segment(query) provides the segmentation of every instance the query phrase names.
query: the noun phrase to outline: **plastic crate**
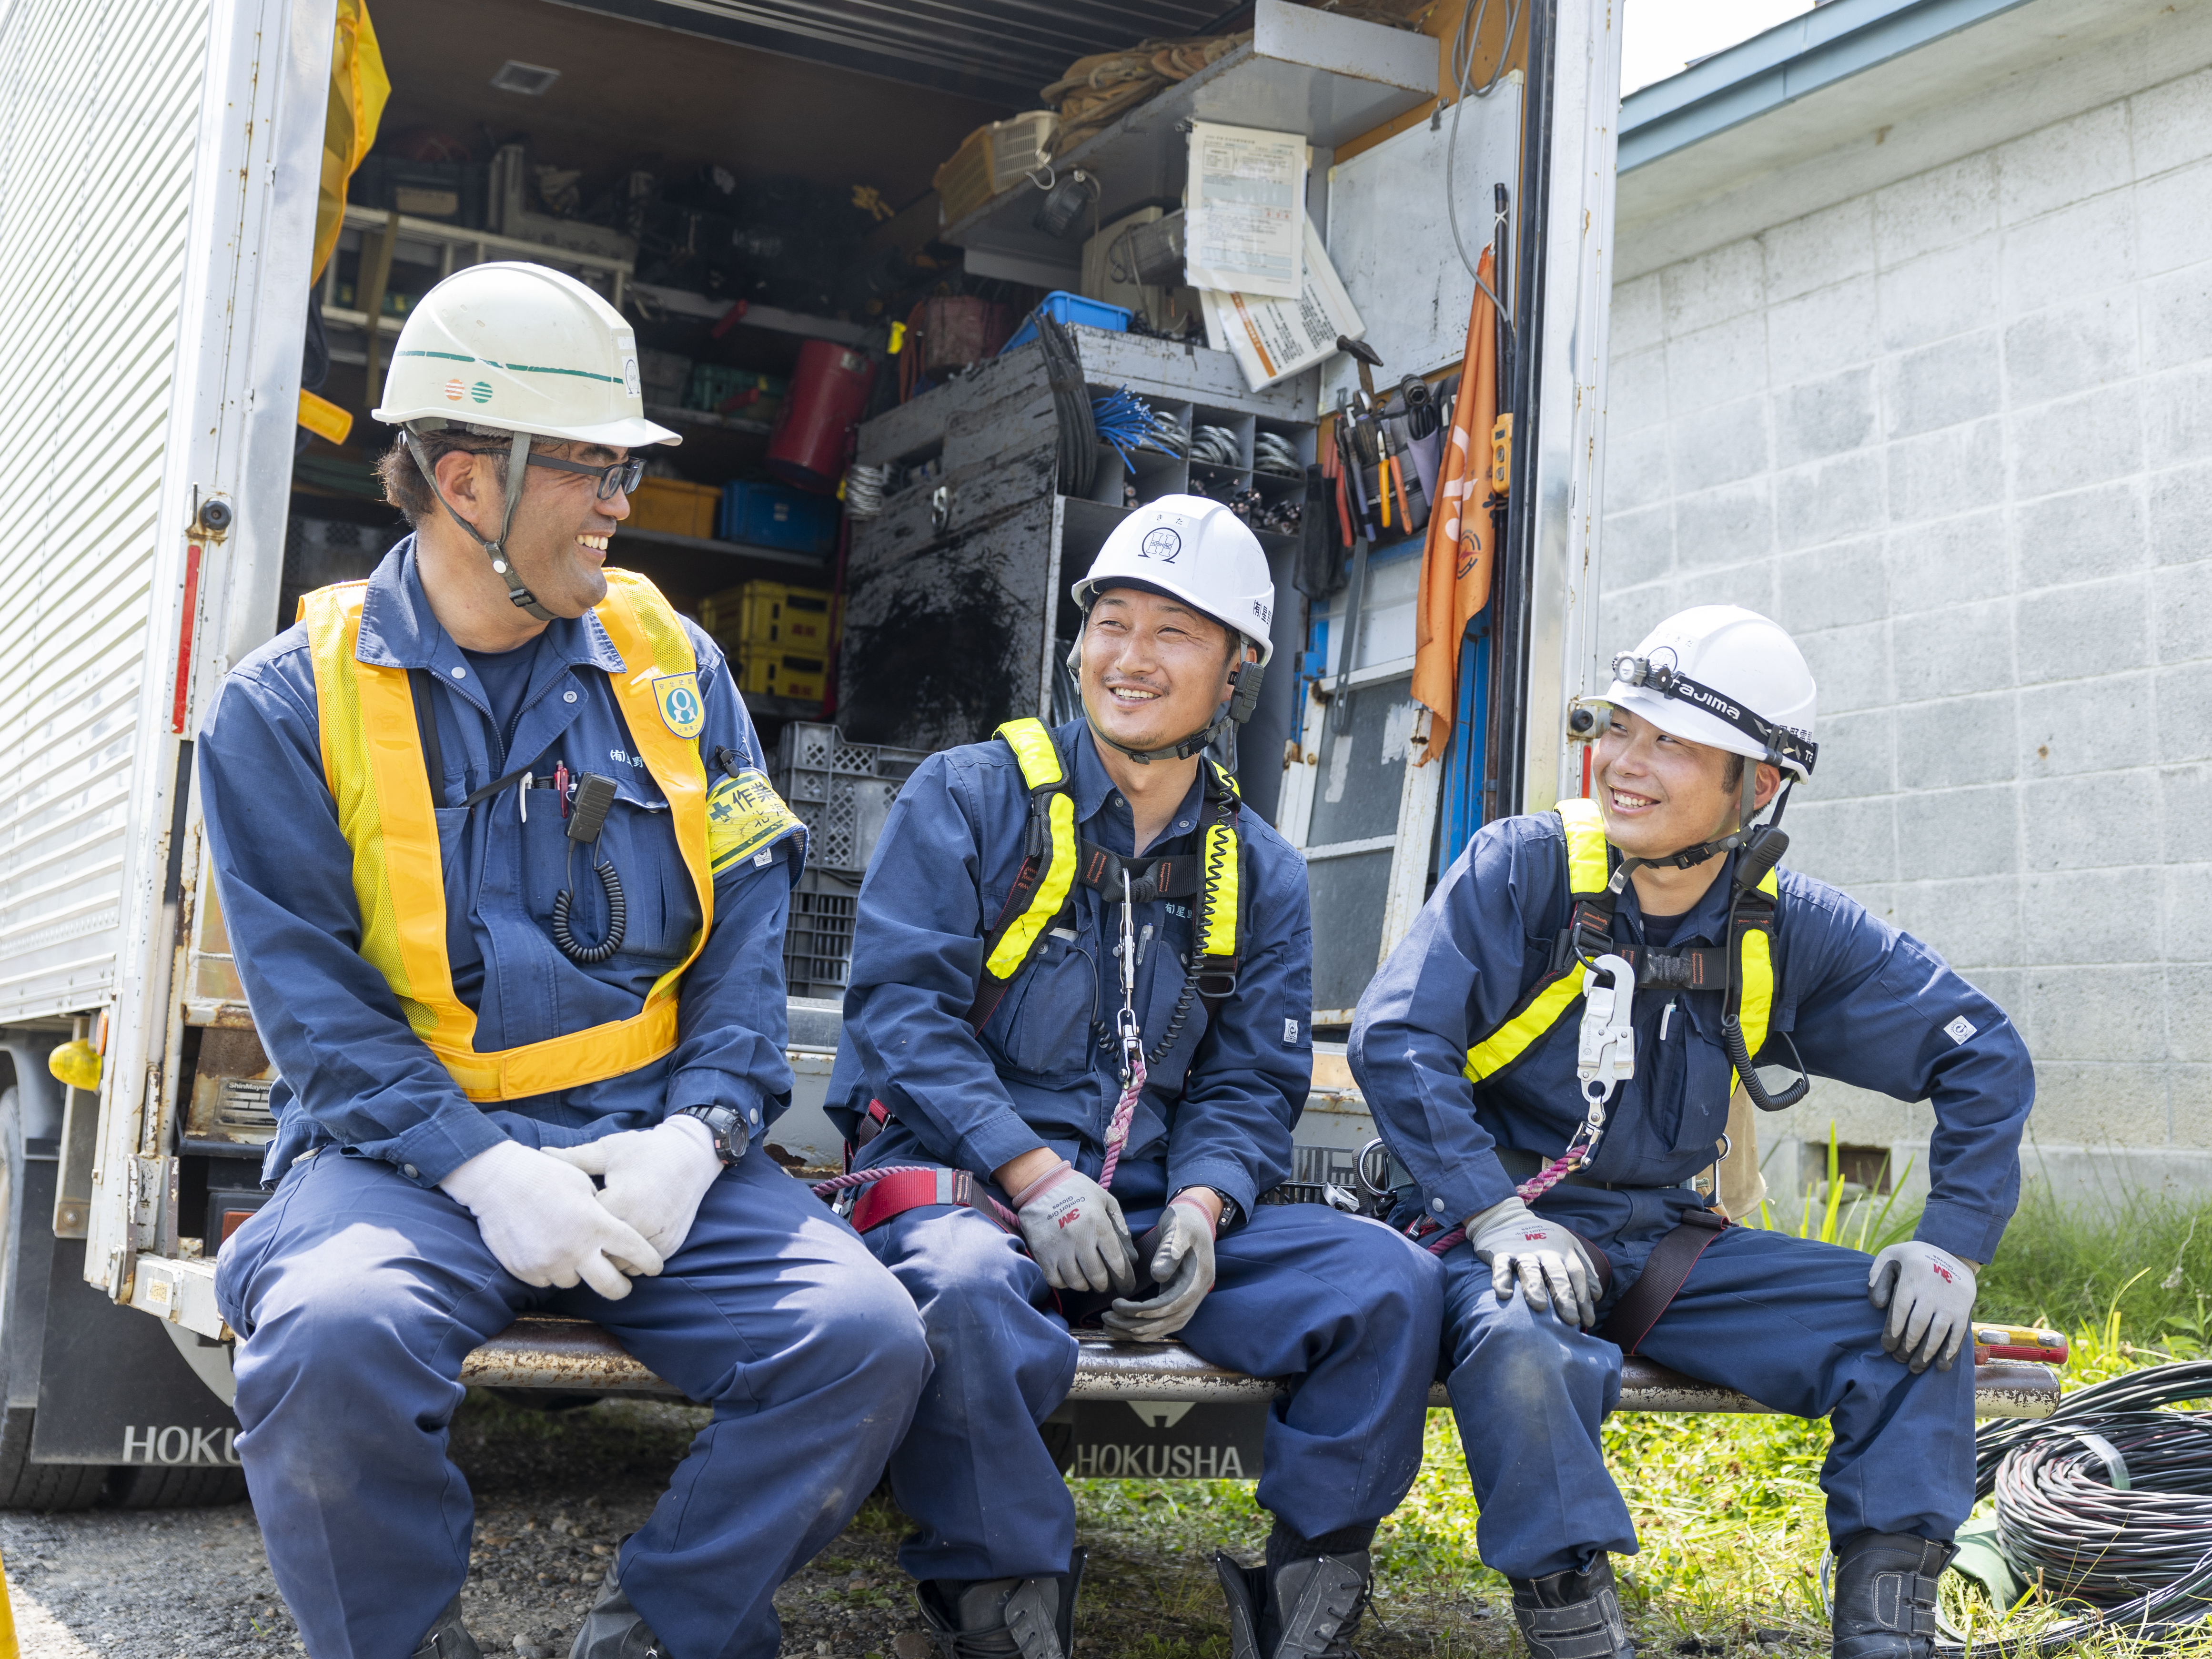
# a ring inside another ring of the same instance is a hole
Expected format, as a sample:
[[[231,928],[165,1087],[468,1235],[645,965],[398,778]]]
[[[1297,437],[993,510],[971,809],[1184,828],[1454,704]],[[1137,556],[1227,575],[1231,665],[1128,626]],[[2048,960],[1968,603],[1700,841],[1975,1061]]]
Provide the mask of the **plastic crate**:
[[[1025,175],[1048,164],[1060,125],[1055,112],[1045,110],[1028,112],[975,129],[934,173],[932,185],[939,195],[941,223],[949,224],[967,216],[1002,191],[1012,188]]]
[[[1065,291],[1054,291],[1047,295],[1038,308],[1060,324],[1085,325],[1115,332],[1127,331],[1133,313],[1129,308],[1092,300]],[[1001,355],[1012,351],[1037,337],[1034,315],[1029,317],[1001,348]]]
[[[713,487],[676,479],[647,477],[629,495],[630,514],[627,523],[632,528],[707,538],[714,536],[721,492]]]
[[[834,596],[830,592],[757,579],[700,600],[699,618],[705,629],[727,649],[735,652],[754,647],[771,647],[827,656],[830,650],[834,615]]]
[[[683,407],[733,415],[772,424],[780,414],[787,380],[781,375],[705,362],[693,364],[683,393]]]
[[[901,786],[928,751],[848,742],[835,726],[794,721],[783,729],[770,779],[778,792],[811,830],[810,862],[828,869],[857,873],[866,869]]]
[[[827,658],[789,653],[767,647],[752,647],[740,655],[738,668],[739,690],[746,694],[770,696],[819,705],[827,695]]]
[[[835,550],[840,512],[837,501],[775,484],[732,483],[723,490],[718,534],[725,540],[791,551],[825,555]]]
[[[802,872],[793,890],[783,953],[789,996],[840,1000],[848,982],[860,876],[817,868],[810,857],[809,867]]]

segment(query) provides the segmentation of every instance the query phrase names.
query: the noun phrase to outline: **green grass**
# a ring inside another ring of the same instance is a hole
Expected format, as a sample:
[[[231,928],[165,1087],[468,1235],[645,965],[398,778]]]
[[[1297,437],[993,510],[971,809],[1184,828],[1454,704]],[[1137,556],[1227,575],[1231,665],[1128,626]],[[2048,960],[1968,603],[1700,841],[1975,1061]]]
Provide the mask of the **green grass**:
[[[1830,1446],[1826,1423],[1779,1417],[1620,1413],[1602,1430],[1608,1462],[1638,1524],[1642,1553],[1618,1562],[1625,1602],[1646,1653],[1668,1656],[1692,1638],[1709,1653],[1825,1650],[1828,1639],[1816,1577],[1826,1542],[1817,1474]],[[2062,1382],[2069,1391],[2146,1364],[2212,1355],[2212,1205],[2137,1199],[2121,1207],[2065,1209],[2031,1198],[1981,1279],[1980,1315],[2068,1330],[2073,1352]],[[1429,1413],[1423,1469],[1413,1491],[1376,1539],[1380,1613],[1392,1639],[1369,1646],[1447,1659],[1518,1654],[1502,1579],[1480,1565],[1474,1547],[1477,1512],[1449,1413]],[[1189,1632],[1188,1639],[1145,1637],[1140,1659],[1220,1659],[1219,1603],[1209,1563],[1217,1547],[1256,1561],[1269,1523],[1243,1482],[1073,1481],[1083,1536],[1132,1561],[1151,1564],[1143,1604]],[[1911,1210],[1875,1202],[1768,1218],[1769,1225],[1865,1248],[1910,1235]],[[1996,1633],[2001,1613],[1948,1577],[1946,1604],[1982,1638]],[[2003,1633],[2047,1626],[2063,1615],[2033,1602],[2009,1613]],[[2116,1658],[2127,1640],[2113,1636],[2083,1647]],[[1138,1645],[1109,1644],[1084,1659],[1140,1654]],[[2212,1636],[2190,1650],[2212,1656]]]

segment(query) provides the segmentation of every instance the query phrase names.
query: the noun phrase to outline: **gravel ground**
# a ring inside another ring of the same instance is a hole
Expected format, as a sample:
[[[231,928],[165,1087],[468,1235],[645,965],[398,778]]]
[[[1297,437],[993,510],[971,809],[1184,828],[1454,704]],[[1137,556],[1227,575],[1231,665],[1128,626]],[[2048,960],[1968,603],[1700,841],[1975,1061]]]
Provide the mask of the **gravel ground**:
[[[453,1425],[453,1450],[477,1497],[477,1531],[464,1610],[486,1656],[563,1659],[618,1542],[645,1519],[670,1470],[708,1414],[702,1408],[617,1400],[553,1414],[472,1394]],[[271,1580],[252,1508],[243,1503],[213,1510],[0,1516],[0,1544],[25,1659],[207,1659],[304,1652]],[[1079,1607],[1078,1659],[1220,1659],[1227,1651],[1225,1618],[1210,1563],[1198,1543],[1157,1544],[1086,1526],[1091,1560]],[[778,1593],[787,1659],[928,1659],[908,1583],[894,1559],[907,1522],[878,1498],[825,1553]],[[1360,1647],[1373,1659],[1414,1659],[1503,1651],[1504,1621],[1476,1604],[1399,1602],[1389,1608],[1389,1629],[1367,1625]],[[1258,1534],[1221,1539],[1256,1560]]]

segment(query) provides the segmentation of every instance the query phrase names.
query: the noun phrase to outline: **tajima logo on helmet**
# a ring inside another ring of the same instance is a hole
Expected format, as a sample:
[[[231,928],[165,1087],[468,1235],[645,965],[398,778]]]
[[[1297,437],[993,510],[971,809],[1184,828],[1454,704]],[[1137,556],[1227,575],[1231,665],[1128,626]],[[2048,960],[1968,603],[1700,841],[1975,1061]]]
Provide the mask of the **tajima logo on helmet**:
[[[1161,526],[1146,533],[1139,545],[1139,556],[1168,562],[1174,562],[1179,556],[1182,544],[1179,534],[1171,527]]]

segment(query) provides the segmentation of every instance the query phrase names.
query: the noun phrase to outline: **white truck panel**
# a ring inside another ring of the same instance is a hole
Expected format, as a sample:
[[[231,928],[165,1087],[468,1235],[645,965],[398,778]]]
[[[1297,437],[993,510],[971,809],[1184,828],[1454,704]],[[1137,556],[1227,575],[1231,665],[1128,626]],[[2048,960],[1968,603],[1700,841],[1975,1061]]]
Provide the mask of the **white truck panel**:
[[[210,10],[204,0],[145,7],[117,1],[17,0],[0,11],[0,448],[15,465],[16,531],[0,548],[0,589],[12,597],[0,614],[0,774],[13,782],[0,809],[0,1021],[90,1007],[114,994],[133,834],[134,769],[145,757],[137,738],[145,698],[150,605],[188,243],[175,229],[191,205]]]
[[[191,118],[165,154],[189,179],[189,191],[165,205],[163,240],[179,251],[158,479],[143,482],[151,508],[135,548],[148,600],[137,677],[132,785],[120,900],[122,915],[85,1272],[92,1281],[132,1300],[136,1253],[174,1236],[174,1185],[166,1147],[143,1144],[161,1103],[174,1095],[179,1007],[171,990],[181,936],[203,867],[198,814],[191,793],[190,740],[228,664],[270,631],[281,574],[336,0],[211,0],[198,38],[165,55],[162,68]],[[93,10],[120,35],[142,12],[126,0],[102,0]],[[223,525],[203,513],[211,500],[229,508]],[[42,9],[58,0],[17,0]]]

